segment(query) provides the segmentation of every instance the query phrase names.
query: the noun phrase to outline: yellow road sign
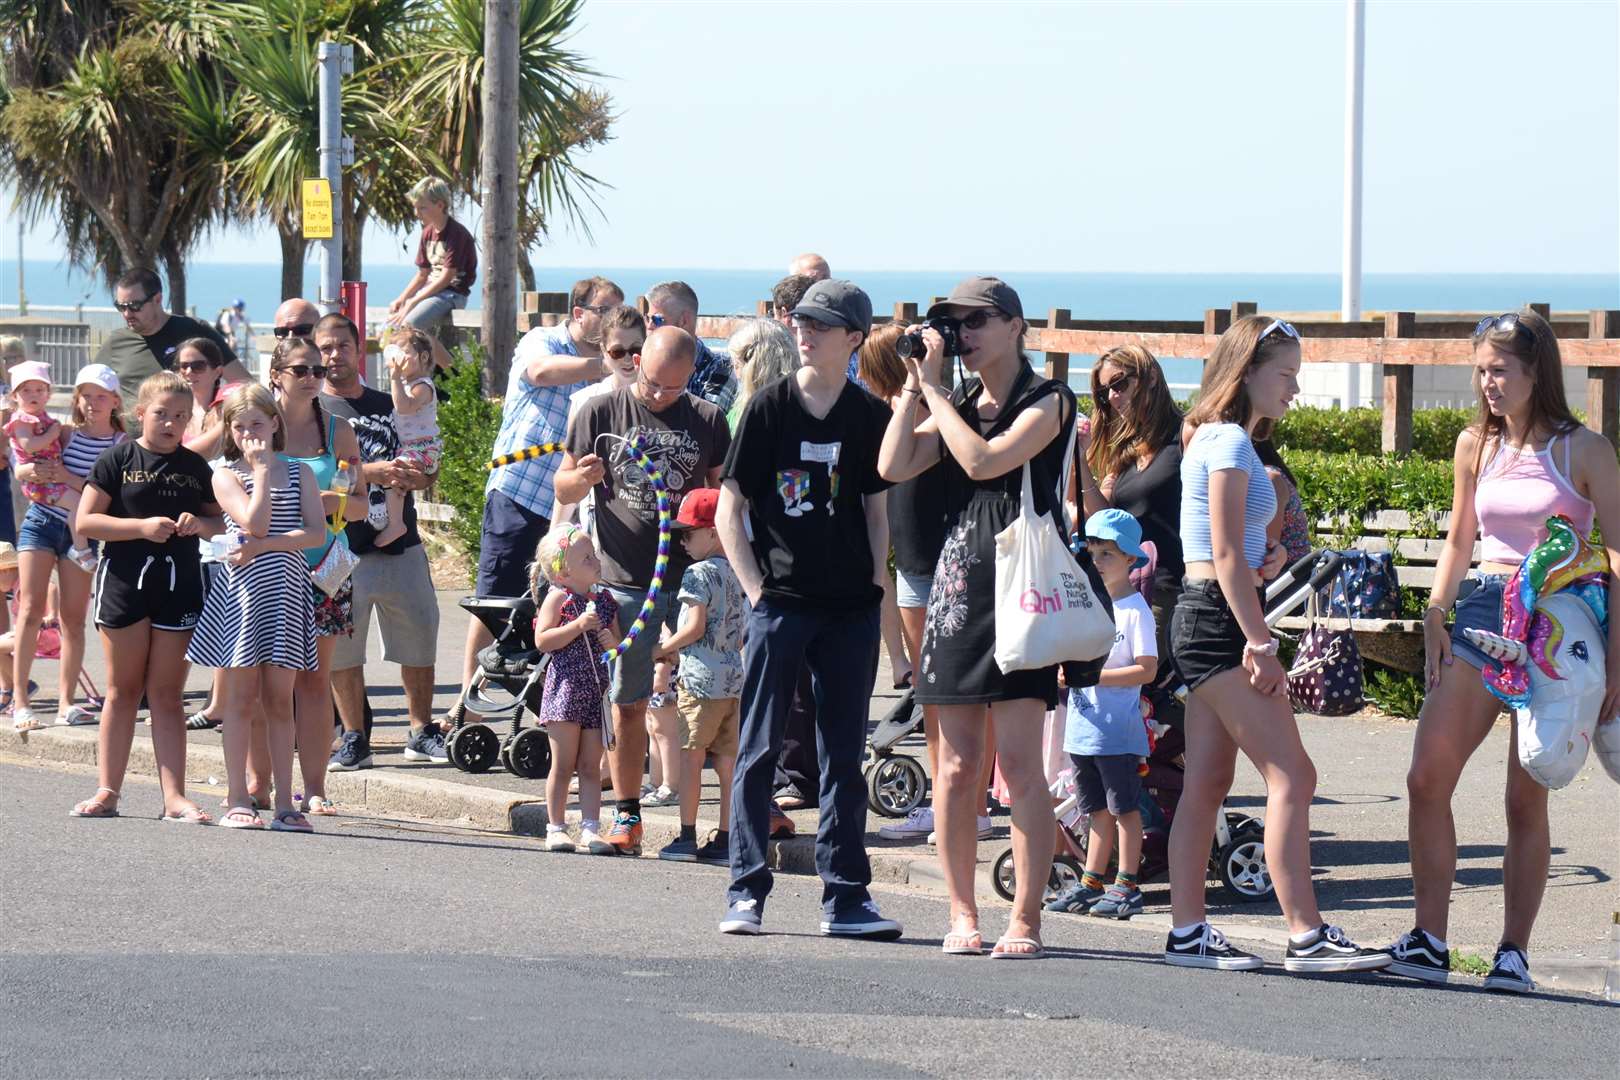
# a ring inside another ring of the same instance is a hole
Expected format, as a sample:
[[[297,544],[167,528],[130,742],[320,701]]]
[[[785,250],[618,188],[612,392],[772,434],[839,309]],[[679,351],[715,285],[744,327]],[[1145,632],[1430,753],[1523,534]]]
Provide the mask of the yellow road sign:
[[[328,239],[333,237],[333,202],[329,181],[323,178],[302,180],[302,217],[303,235],[305,239]]]

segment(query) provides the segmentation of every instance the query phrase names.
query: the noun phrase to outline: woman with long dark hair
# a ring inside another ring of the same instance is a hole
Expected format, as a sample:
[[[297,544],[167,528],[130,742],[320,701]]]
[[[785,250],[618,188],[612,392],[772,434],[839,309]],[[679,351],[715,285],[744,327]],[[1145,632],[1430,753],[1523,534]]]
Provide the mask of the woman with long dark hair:
[[[1608,586],[1609,612],[1620,610],[1620,469],[1610,442],[1578,422],[1567,405],[1558,342],[1545,319],[1527,310],[1482,320],[1474,333],[1474,382],[1480,398],[1477,418],[1457,439],[1454,456],[1454,491],[1450,525],[1423,620],[1427,693],[1420,713],[1408,778],[1409,840],[1416,911],[1414,928],[1391,947],[1391,971],[1440,985],[1448,980],[1447,918],[1458,849],[1450,802],[1465,765],[1489,733],[1501,708],[1480,677],[1488,658],[1463,635],[1468,628],[1501,632],[1503,587],[1529,552],[1547,538],[1546,519],[1564,514],[1583,535],[1598,525],[1611,569]],[[1531,990],[1527,946],[1546,886],[1550,855],[1548,792],[1519,763],[1516,727],[1509,725],[1506,786],[1507,841],[1503,859],[1503,932],[1485,988],[1516,993]],[[1607,689],[1598,713],[1600,722],[1613,723],[1620,708],[1620,633],[1610,632],[1607,645]],[[1481,541],[1479,570],[1468,570],[1476,537]],[[1455,615],[1449,633],[1445,625],[1448,611]]]

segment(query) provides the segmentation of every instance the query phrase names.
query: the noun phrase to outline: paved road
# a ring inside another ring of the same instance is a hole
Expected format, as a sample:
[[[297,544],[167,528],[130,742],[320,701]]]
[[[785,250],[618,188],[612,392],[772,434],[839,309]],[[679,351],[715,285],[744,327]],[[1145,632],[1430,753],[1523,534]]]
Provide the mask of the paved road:
[[[0,765],[0,893],[12,927],[0,946],[0,1077],[93,1076],[987,1075],[1292,1076],[1354,1077],[1611,1076],[1620,1045],[1620,1014],[1584,996],[1501,998],[1469,988],[1433,991],[1391,977],[1345,980],[1173,971],[1156,962],[1159,934],[1081,919],[1053,920],[1046,934],[1053,958],[1020,965],[939,955],[944,904],[917,892],[881,892],[883,909],[907,923],[911,935],[896,945],[830,941],[815,936],[818,888],[810,879],[785,879],[767,907],[768,937],[736,940],[715,934],[724,874],[719,869],[545,854],[534,841],[402,821],[337,818],[312,837],[173,826],[145,817],[79,822],[58,811],[95,784],[88,774]],[[127,806],[156,807],[149,783],[129,781]],[[1000,929],[1004,909],[987,910],[987,929]]]

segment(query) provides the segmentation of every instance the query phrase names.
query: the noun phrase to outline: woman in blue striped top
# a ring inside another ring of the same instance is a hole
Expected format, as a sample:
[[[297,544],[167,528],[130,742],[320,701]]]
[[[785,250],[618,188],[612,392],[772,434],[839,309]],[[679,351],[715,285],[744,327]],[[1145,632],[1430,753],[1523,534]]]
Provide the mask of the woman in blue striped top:
[[[1265,438],[1297,393],[1301,353],[1298,332],[1286,322],[1256,315],[1240,319],[1223,335],[1206,364],[1199,400],[1188,415],[1182,464],[1181,529],[1186,567],[1183,592],[1172,618],[1171,645],[1177,667],[1191,692],[1185,709],[1186,773],[1168,848],[1173,922],[1164,957],[1172,965],[1230,970],[1260,969],[1262,958],[1236,950],[1205,921],[1204,889],[1216,818],[1231,786],[1238,750],[1251,761],[1266,783],[1265,860],[1290,932],[1283,966],[1290,972],[1311,973],[1371,970],[1388,965],[1388,954],[1358,947],[1339,929],[1323,923],[1312,886],[1308,818],[1316,781],[1315,768],[1303,745],[1288,696],[1286,674],[1265,621],[1260,583],[1268,552],[1267,528],[1277,511],[1276,493],[1253,441]]]

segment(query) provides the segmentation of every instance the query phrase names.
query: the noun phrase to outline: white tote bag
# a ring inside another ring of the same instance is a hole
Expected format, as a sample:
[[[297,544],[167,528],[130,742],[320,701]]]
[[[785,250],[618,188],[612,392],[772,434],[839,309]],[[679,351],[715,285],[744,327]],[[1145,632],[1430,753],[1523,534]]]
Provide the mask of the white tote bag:
[[[1022,482],[1022,504],[1019,516],[995,537],[996,552],[995,661],[1002,672],[1037,669],[1069,661],[1091,661],[1107,655],[1112,646],[1115,628],[1106,608],[1092,591],[1090,580],[1078,564],[1051,518],[1035,511],[1030,463],[1025,463]]]

